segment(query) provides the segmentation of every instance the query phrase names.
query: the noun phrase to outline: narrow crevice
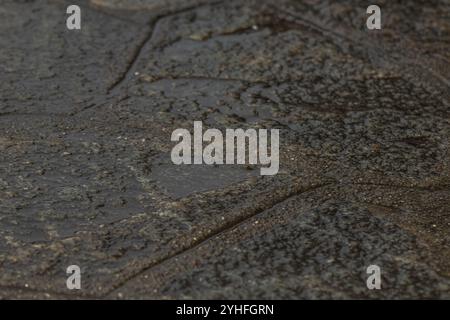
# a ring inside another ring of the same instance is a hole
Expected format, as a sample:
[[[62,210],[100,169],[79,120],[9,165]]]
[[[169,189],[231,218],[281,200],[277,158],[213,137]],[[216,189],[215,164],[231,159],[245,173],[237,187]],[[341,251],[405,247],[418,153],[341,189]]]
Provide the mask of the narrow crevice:
[[[215,2],[211,2],[200,4],[164,14],[162,14],[153,19],[153,21],[148,28],[143,40],[135,49],[130,60],[121,74],[107,89],[108,94],[114,90],[118,87],[124,82],[132,77],[135,67],[139,60],[147,44],[150,43],[157,29],[158,24],[163,20],[169,17],[173,16],[194,10],[207,5],[216,5],[222,3],[222,1],[217,1]]]
[[[450,186],[443,185],[445,186],[426,187],[412,186],[394,185],[373,183],[339,183],[331,182],[304,189],[292,191],[263,207],[255,209],[252,213],[244,215],[226,223],[204,237],[200,237],[195,241],[191,243],[187,246],[170,254],[156,262],[151,264],[125,279],[106,292],[102,297],[105,297],[118,290],[132,280],[154,268],[168,261],[193,250],[213,239],[236,228],[263,213],[292,198],[308,192],[312,192],[325,187],[333,185],[337,187],[354,186],[376,186],[388,188],[402,188],[414,190],[428,191],[447,190]]]
[[[306,189],[302,188],[288,193],[282,197],[261,208],[255,209],[252,213],[241,216],[219,227],[204,237],[200,237],[184,248],[176,251],[140,270],[136,273],[128,277],[114,286],[101,297],[105,297],[124,286],[130,281],[145,273],[161,264],[193,250],[198,247],[217,237],[234,229],[263,213],[292,198],[308,192],[312,192],[333,184],[332,182],[318,185]]]
[[[143,50],[145,46],[151,39],[155,30],[157,21],[156,21],[153,26],[148,29],[143,41],[136,47],[132,55],[130,60],[125,67],[125,69],[120,75],[107,89],[107,93],[109,94],[115,89],[119,86],[127,79],[130,77],[129,75],[132,70],[139,59]]]

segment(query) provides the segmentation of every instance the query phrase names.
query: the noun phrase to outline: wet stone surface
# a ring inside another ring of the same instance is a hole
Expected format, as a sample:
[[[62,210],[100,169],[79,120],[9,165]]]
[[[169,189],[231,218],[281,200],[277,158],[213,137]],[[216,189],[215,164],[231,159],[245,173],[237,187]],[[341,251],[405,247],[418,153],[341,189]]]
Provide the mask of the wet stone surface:
[[[46,1],[2,1],[0,15],[0,298],[450,298],[450,98],[450,33],[448,1],[382,1],[383,30],[370,32],[365,29],[365,10],[370,3],[283,0],[274,5],[272,1],[80,0],[83,18],[81,31],[68,31],[65,26],[67,0]],[[260,176],[257,167],[239,166],[173,165],[170,160],[171,134],[177,127],[192,130],[194,121],[202,121],[205,128],[280,129],[280,172],[275,176]],[[65,269],[74,263],[82,269],[82,290],[67,290]],[[382,269],[382,290],[368,290],[366,268],[375,263]]]

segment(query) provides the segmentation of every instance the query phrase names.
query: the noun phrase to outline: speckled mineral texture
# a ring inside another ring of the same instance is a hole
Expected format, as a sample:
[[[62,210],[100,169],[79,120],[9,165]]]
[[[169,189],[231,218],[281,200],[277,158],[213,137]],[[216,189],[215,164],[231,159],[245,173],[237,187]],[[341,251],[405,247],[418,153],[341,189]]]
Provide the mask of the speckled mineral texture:
[[[382,31],[365,29],[367,1],[139,0],[81,0],[82,29],[69,31],[65,26],[66,7],[74,1],[0,1],[0,298],[226,298],[450,298],[450,1],[377,1],[382,10]],[[280,128],[280,172],[274,176],[261,176],[254,166],[174,166],[170,159],[172,131],[177,128],[193,129],[193,121],[203,121],[204,128]],[[82,269],[82,290],[66,289],[66,268],[74,263]],[[375,263],[382,271],[382,290],[368,290],[366,268]]]

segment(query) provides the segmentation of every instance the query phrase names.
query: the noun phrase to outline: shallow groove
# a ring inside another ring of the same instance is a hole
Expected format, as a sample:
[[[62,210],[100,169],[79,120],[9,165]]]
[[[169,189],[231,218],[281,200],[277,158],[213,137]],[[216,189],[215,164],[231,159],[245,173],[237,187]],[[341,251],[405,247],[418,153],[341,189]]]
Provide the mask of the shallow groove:
[[[104,297],[119,289],[135,278],[157,266],[181,255],[191,251],[209,241],[241,225],[259,215],[292,198],[308,192],[315,191],[324,187],[332,185],[332,183],[325,183],[305,189],[291,191],[286,195],[264,207],[256,210],[253,213],[239,217],[223,225],[204,237],[197,240],[187,247],[176,251],[142,269],[133,275],[128,277],[116,285],[114,285],[112,289],[106,292],[102,297]]]
[[[131,61],[127,65],[124,71],[109,87],[107,90],[108,94],[119,86],[128,79],[130,79],[133,71],[141,56],[143,52],[145,47],[150,43],[153,37],[159,23],[166,18],[187,12],[197,9],[204,6],[208,5],[212,6],[217,4],[222,3],[222,0],[214,2],[199,4],[185,8],[172,12],[166,14],[162,14],[156,17],[150,25],[143,40],[136,48],[132,55]]]

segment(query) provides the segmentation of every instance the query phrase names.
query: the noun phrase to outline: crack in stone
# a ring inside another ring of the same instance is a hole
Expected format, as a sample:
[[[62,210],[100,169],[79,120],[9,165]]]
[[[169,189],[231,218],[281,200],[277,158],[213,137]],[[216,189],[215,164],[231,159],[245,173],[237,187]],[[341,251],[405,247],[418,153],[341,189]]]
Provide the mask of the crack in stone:
[[[158,24],[166,18],[187,12],[194,10],[207,5],[212,6],[217,4],[222,3],[222,0],[214,2],[199,4],[168,13],[157,16],[154,20],[150,25],[147,31],[143,41],[138,45],[133,53],[131,60],[127,65],[124,72],[111,84],[107,90],[108,94],[114,90],[127,80],[131,78],[130,74],[134,71],[135,67],[139,60],[146,46],[146,45],[150,44],[157,29]]]
[[[186,247],[176,251],[140,270],[136,273],[128,277],[114,286],[101,297],[104,297],[119,289],[129,282],[145,272],[146,272],[157,266],[192,250],[224,233],[236,228],[244,223],[261,214],[292,198],[308,192],[313,192],[325,187],[333,184],[331,182],[318,185],[308,188],[297,187],[294,191],[289,192],[275,201],[261,208],[257,208],[251,213],[235,219],[221,226],[212,232],[202,238],[198,239]]]

